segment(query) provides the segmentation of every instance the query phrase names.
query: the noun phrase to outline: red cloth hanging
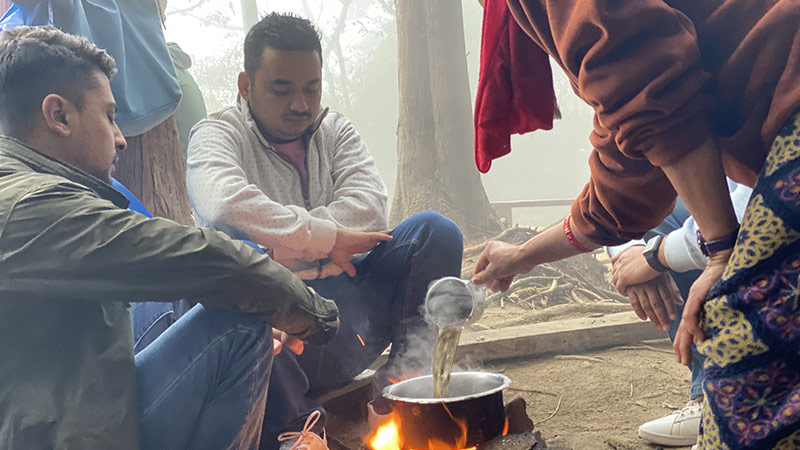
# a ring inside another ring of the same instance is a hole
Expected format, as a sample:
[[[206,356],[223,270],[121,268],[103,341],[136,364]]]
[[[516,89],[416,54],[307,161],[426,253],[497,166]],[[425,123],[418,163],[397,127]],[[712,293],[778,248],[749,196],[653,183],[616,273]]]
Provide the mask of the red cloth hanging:
[[[554,116],[558,115],[549,58],[546,52],[530,39],[512,17],[505,0],[484,0],[479,79],[475,107],[474,123],[475,137],[475,161],[480,172],[485,173],[489,171],[492,159],[498,158],[510,152],[510,134],[521,134],[539,129],[552,129]]]

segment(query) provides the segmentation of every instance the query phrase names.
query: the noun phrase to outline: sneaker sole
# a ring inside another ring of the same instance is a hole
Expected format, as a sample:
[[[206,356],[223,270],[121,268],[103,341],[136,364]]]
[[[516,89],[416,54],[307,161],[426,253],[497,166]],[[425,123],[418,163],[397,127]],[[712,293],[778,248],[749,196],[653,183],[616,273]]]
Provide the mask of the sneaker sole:
[[[677,447],[690,446],[697,443],[697,436],[678,436],[658,434],[652,433],[639,429],[638,432],[639,437],[649,442],[660,445]]]

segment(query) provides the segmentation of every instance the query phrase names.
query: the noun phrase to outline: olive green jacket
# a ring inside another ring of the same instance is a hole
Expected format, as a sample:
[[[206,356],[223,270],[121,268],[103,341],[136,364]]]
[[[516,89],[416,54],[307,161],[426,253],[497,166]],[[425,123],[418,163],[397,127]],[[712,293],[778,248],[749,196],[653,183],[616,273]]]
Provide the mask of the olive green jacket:
[[[219,232],[183,226],[163,218],[150,219],[125,209],[128,200],[104,182],[45,156],[11,138],[0,136],[0,448],[7,450],[70,449],[138,449],[131,315],[129,301],[170,301],[188,297],[210,308],[234,308],[259,315],[274,327],[312,342],[324,342],[336,332],[338,311],[334,303],[322,298],[281,265]]]

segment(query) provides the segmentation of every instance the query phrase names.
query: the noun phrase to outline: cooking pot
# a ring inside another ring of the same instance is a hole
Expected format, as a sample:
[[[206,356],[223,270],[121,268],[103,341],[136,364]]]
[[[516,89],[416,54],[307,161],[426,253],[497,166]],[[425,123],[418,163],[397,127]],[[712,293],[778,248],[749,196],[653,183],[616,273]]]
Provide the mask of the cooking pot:
[[[505,423],[505,416],[502,390],[509,386],[511,382],[509,378],[501,374],[481,372],[455,372],[451,374],[448,398],[433,398],[433,380],[431,375],[412,378],[386,387],[383,391],[383,396],[389,400],[393,410],[400,419],[399,429],[404,441],[403,449],[428,450],[428,442],[434,440],[441,441],[454,449],[474,447],[484,443],[502,434]]]

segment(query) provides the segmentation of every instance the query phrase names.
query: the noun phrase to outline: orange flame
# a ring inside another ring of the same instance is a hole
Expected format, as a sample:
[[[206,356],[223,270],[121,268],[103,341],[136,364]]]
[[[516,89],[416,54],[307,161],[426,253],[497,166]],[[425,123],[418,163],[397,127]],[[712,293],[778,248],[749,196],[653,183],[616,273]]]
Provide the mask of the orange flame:
[[[401,420],[398,414],[393,412],[386,421],[379,425],[373,433],[365,438],[370,450],[402,450],[404,441],[401,435]],[[467,429],[466,420],[452,418],[461,430],[461,435],[456,441],[455,446],[436,439],[430,439],[426,450],[477,450],[477,447],[464,447],[467,440]]]
[[[401,381],[408,380],[406,379],[414,378],[418,377],[422,375],[422,373],[418,371],[415,371],[411,373],[406,373],[402,374],[396,378],[387,377],[387,379],[391,384],[395,384]]]
[[[508,434],[509,428],[509,421],[507,415],[505,418],[504,427],[502,432],[502,436],[506,436]]]
[[[401,450],[402,446],[402,440],[400,435],[399,418],[395,413],[392,413],[389,419],[377,427],[376,431],[371,435],[366,438],[369,448],[373,450]]]
[[[454,447],[452,444],[446,443],[437,439],[428,439],[428,450],[455,450],[464,449],[467,441],[467,431],[468,427],[465,419],[457,419],[443,402],[442,406],[450,417],[456,423],[460,430],[461,434],[456,441]],[[476,447],[471,447],[471,449],[476,449]]]
[[[365,343],[363,339],[360,335],[361,334],[357,334],[357,337],[360,342],[362,346],[365,346]]]

